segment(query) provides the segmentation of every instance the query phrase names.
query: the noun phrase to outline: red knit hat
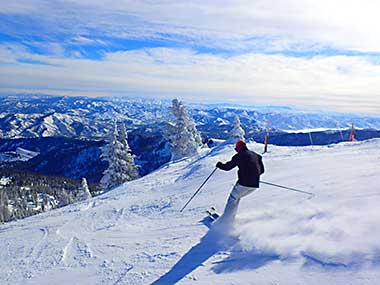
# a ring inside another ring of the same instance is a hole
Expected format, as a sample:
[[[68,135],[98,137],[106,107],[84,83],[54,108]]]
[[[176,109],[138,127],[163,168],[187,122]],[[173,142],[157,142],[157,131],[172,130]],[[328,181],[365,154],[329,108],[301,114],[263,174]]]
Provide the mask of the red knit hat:
[[[244,141],[240,140],[236,143],[235,148],[235,149],[238,153],[242,147],[247,145],[246,144]]]

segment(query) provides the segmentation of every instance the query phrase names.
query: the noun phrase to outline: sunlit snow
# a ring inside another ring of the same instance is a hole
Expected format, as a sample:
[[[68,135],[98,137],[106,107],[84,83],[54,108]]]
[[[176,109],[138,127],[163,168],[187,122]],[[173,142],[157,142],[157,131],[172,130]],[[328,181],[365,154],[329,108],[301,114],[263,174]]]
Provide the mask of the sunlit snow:
[[[205,150],[198,157],[186,159],[165,165],[156,171],[142,178],[125,184],[118,188],[91,200],[0,226],[0,284],[166,284],[302,284],[376,284],[380,279],[380,139],[370,141],[315,147],[279,147],[269,146],[269,152],[264,155],[265,172],[263,180],[315,193],[313,198],[303,194],[265,185],[249,196],[242,199],[236,224],[227,232],[211,230],[201,222],[206,215],[205,211],[212,205],[221,211],[236,179],[236,171],[225,172],[218,170],[182,214],[179,210],[213,169],[218,160],[226,161],[234,154],[233,145],[220,145],[211,150]],[[248,147],[261,153],[264,145],[252,143]]]

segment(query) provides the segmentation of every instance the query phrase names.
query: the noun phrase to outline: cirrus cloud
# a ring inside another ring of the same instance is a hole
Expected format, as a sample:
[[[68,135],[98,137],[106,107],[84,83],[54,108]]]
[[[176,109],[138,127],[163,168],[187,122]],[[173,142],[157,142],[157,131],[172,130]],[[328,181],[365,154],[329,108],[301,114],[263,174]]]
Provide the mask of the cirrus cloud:
[[[107,0],[21,0],[0,2],[0,82],[2,92],[40,92],[60,94],[109,95],[125,94],[159,96],[177,96],[188,100],[209,102],[222,101],[245,103],[314,106],[342,111],[379,113],[380,107],[380,38],[377,34],[377,28],[380,24],[377,13],[380,9],[380,2],[367,0],[332,1],[322,0],[280,0],[276,1],[256,0],[185,1],[181,0],[152,1],[146,0],[133,1],[129,0],[112,1]]]
[[[338,56],[303,58],[288,57],[283,55],[248,54],[226,57],[218,55],[200,54],[188,49],[153,48],[149,49],[107,53],[102,61],[73,58],[63,58],[31,54],[25,51],[22,54],[23,58],[45,64],[33,64],[19,61],[20,51],[13,53],[8,49],[0,49],[0,61],[7,61],[11,64],[0,65],[0,73],[7,75],[0,78],[1,89],[15,92],[27,89],[37,90],[47,93],[52,91],[76,94],[117,95],[123,94],[144,95],[148,94],[160,97],[177,96],[189,101],[216,102],[223,102],[227,101],[256,104],[289,104],[301,106],[312,105],[333,110],[376,113],[380,108],[378,93],[380,89],[380,66],[363,57],[345,56]]]
[[[366,52],[380,52],[380,39],[377,35],[377,28],[380,24],[380,18],[376,15],[380,8],[380,2],[368,0],[317,0],[304,1],[298,0],[280,0],[276,1],[256,0],[187,1],[179,0],[157,1],[141,0],[137,1],[125,0],[118,1],[82,0],[73,1],[51,0],[20,0],[15,3],[11,1],[3,1],[0,5],[0,23],[3,17],[3,31],[20,36],[32,35],[41,36],[41,30],[47,38],[62,35],[79,34],[103,37],[137,38],[142,39],[152,38],[176,41],[197,46],[204,46],[229,49],[249,49],[257,47],[264,49],[277,50],[301,47],[302,49],[313,50],[319,47]],[[12,16],[17,16],[16,21]]]

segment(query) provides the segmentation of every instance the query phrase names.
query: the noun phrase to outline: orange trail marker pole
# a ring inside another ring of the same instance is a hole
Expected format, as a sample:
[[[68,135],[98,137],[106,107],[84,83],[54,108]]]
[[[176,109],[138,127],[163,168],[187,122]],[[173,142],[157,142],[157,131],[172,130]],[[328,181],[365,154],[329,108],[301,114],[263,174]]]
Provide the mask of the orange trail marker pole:
[[[355,132],[354,125],[352,122],[352,128],[349,136],[349,140],[350,142],[354,142],[355,140]]]

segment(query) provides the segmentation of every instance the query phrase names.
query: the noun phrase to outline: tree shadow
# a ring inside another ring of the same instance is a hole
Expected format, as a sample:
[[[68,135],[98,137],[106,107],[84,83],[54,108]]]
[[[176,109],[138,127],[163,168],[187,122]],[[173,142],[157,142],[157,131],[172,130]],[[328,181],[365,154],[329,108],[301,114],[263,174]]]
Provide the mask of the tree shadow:
[[[165,275],[161,276],[158,280],[154,281],[151,285],[169,285],[177,283],[187,275],[195,270],[200,266],[212,256],[218,252],[229,248],[237,241],[232,238],[226,238],[219,232],[215,230],[211,229],[207,233],[201,240],[198,244],[191,248]]]

